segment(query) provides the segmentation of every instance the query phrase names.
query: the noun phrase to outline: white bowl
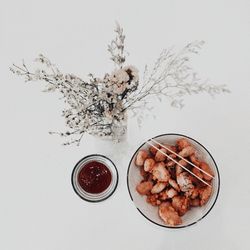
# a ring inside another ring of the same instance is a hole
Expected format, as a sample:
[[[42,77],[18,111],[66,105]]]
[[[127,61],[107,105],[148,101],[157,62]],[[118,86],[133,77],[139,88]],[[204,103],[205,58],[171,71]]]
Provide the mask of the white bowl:
[[[138,151],[141,149],[147,149],[150,147],[145,142],[137,149],[132,158],[129,164],[127,175],[127,184],[129,193],[131,198],[139,212],[146,218],[153,223],[157,224],[156,225],[168,228],[182,228],[190,226],[196,223],[201,220],[210,212],[214,205],[218,197],[220,186],[220,178],[218,168],[215,161],[212,156],[209,152],[205,147],[195,140],[187,136],[179,134],[163,134],[165,135],[160,135],[153,138],[154,139],[161,143],[174,144],[177,140],[181,138],[185,138],[194,146],[197,151],[197,156],[209,164],[215,174],[215,178],[214,178],[212,183],[213,187],[213,191],[211,196],[208,202],[204,206],[200,207],[192,207],[182,218],[183,224],[176,226],[170,226],[165,224],[161,219],[158,214],[158,207],[155,207],[150,204],[146,202],[146,197],[141,195],[136,191],[136,187],[138,183],[142,180],[142,176],[140,174],[140,168],[137,167],[134,162]]]

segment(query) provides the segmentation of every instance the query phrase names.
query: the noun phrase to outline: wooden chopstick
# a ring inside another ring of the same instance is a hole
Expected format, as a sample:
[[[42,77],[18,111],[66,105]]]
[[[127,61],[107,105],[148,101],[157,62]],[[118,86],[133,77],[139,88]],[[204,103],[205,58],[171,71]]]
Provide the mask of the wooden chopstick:
[[[153,147],[158,151],[160,152],[168,158],[174,162],[188,172],[198,179],[205,184],[211,187],[212,187],[211,185],[196,175],[191,171],[182,165],[178,162],[174,160],[174,159],[164,152],[148,141],[146,143]]]
[[[172,150],[168,148],[162,144],[157,141],[153,139],[150,140],[157,144],[163,148],[167,149],[168,151],[177,156],[189,164],[196,168],[200,171],[212,178],[214,178],[214,176],[213,176],[197,166],[183,157],[178,154]]]

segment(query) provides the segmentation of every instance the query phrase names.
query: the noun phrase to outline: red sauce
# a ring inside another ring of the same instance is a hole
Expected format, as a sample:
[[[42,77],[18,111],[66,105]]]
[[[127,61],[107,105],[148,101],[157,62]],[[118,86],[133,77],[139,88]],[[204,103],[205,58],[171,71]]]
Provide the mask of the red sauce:
[[[87,163],[80,171],[78,175],[78,182],[79,184],[86,192],[94,194],[102,192],[108,188],[111,182],[112,178],[110,170],[103,164],[99,162],[95,161],[90,161],[92,162]]]

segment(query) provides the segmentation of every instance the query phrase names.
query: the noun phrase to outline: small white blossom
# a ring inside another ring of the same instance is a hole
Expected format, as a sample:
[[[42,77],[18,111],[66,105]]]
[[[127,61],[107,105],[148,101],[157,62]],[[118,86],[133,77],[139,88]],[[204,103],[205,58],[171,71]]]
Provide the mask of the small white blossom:
[[[122,69],[125,71],[130,75],[132,76],[132,80],[135,82],[138,82],[139,80],[139,72],[137,68],[131,65],[127,66],[126,66]]]
[[[122,68],[122,69],[115,70],[111,75],[110,78],[110,82],[113,83],[119,84],[126,83],[128,82],[130,78],[129,77],[128,73]]]

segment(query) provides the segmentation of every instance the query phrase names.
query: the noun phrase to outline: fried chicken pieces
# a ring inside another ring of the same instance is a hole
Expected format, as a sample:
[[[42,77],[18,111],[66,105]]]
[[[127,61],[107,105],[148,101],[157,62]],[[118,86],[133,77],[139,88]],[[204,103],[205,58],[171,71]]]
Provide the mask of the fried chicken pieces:
[[[198,179],[183,169],[174,162],[170,160],[163,154],[155,148],[156,147],[167,154],[201,178],[210,184],[212,183],[212,177],[205,174],[170,152],[166,149],[155,144],[155,147],[150,146],[149,150],[140,150],[137,155],[135,161],[135,165],[140,168],[140,172],[143,179],[137,186],[136,189],[139,194],[147,196],[146,201],[154,206],[158,206],[158,212],[161,219],[167,224],[173,226],[180,225],[182,221],[181,217],[192,207],[202,206],[206,204],[212,193],[212,187],[205,185]],[[195,149],[186,138],[177,139],[176,145],[163,145],[166,147],[177,153],[214,177],[214,174],[210,166],[206,163],[199,160],[195,154]]]

